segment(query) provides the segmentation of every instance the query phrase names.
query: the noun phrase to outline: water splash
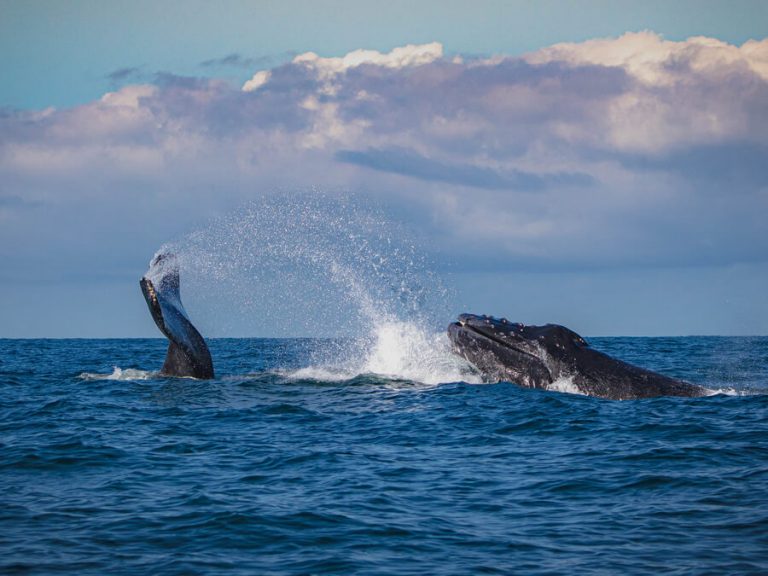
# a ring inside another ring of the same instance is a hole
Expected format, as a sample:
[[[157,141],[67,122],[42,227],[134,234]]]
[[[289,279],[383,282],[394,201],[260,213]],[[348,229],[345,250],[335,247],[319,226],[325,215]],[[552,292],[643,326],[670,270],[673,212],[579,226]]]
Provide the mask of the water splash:
[[[374,325],[370,334],[363,338],[350,341],[331,354],[326,353],[318,355],[312,365],[285,373],[289,378],[328,381],[346,381],[361,375],[373,375],[393,380],[402,380],[431,386],[442,383],[462,381],[470,383],[483,383],[482,375],[462,358],[451,352],[449,339],[443,332],[432,332],[412,322],[390,320]]]
[[[317,379],[345,379],[365,372],[426,383],[463,380],[480,381],[465,362],[452,354],[444,331],[445,318],[450,318],[448,291],[430,267],[412,233],[379,211],[343,195],[331,196],[316,191],[306,194],[263,198],[159,250],[176,254],[182,273],[184,300],[204,334],[216,335],[221,332],[263,336],[347,336],[346,343],[316,355],[310,369]]]
[[[481,376],[468,365],[465,360],[452,353],[447,336],[442,332],[431,333],[412,323],[394,321],[380,324],[373,335],[373,345],[368,348],[369,354],[365,359],[363,371],[395,378],[402,378],[429,384],[462,380],[477,383],[482,382]]]

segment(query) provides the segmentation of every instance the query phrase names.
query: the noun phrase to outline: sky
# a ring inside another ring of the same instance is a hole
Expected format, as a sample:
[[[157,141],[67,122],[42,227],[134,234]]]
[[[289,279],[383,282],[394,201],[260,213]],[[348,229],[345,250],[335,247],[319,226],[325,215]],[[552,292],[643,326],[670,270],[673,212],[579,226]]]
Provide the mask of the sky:
[[[464,311],[493,314],[533,324],[560,322],[585,335],[768,335],[768,5],[764,2],[326,2],[53,2],[0,0],[0,255],[0,337],[157,337],[137,285],[155,249],[245,210],[253,201],[341,191],[358,204],[376,206],[419,250],[450,292],[447,316]],[[229,310],[209,305],[216,285],[192,278],[184,301],[205,336],[334,335],[336,327],[312,305],[312,289],[296,290],[282,304],[303,311],[303,322],[268,314],[270,294],[254,280],[248,307],[234,313],[243,290],[228,291]]]

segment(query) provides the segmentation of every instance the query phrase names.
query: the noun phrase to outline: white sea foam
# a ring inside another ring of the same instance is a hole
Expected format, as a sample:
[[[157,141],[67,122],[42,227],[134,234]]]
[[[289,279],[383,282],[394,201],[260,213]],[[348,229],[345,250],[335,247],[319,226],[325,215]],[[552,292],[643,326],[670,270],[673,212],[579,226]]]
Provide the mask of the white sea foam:
[[[90,373],[87,372],[80,374],[79,378],[86,380],[110,380],[127,381],[146,380],[154,378],[157,374],[156,372],[133,369],[122,369],[115,366],[112,373],[108,374]]]
[[[731,396],[748,396],[757,394],[761,393],[753,390],[739,390],[732,388],[705,388],[707,391],[706,396],[724,395]]]
[[[278,371],[283,375],[293,380],[312,380],[324,382],[339,382],[349,380],[358,375],[340,367],[325,366],[319,365],[313,365],[294,370]]]

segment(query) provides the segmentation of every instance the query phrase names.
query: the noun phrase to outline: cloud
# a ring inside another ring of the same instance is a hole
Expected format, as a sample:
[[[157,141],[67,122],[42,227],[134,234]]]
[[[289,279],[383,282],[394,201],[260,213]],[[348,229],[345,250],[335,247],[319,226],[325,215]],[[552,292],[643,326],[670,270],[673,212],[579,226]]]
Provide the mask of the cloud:
[[[695,37],[683,42],[666,41],[653,32],[627,33],[620,38],[592,40],[578,44],[559,44],[527,55],[524,61],[537,65],[556,63],[575,67],[590,65],[623,70],[634,82],[631,88],[612,100],[606,108],[605,135],[609,144],[623,151],[653,154],[664,154],[683,147],[720,143],[742,138],[765,143],[768,117],[760,111],[766,111],[765,91],[768,80],[768,40],[749,41],[739,47],[712,38]],[[747,123],[758,121],[760,126],[748,127]]]
[[[396,48],[386,54],[373,50],[355,50],[342,57],[323,58],[312,52],[307,52],[296,56],[292,61],[292,65],[310,70],[317,78],[323,82],[322,92],[326,94],[333,94],[336,88],[333,84],[333,79],[338,76],[362,66],[373,66],[386,69],[399,69],[428,64],[434,62],[443,56],[443,48],[440,43],[434,42],[429,44],[419,45],[410,45]],[[243,85],[243,91],[251,91],[265,83],[269,77],[269,71],[258,71],[254,77]]]
[[[369,149],[365,151],[339,150],[335,157],[339,161],[366,167],[376,170],[409,176],[424,180],[494,190],[513,190],[532,191],[541,190],[550,185],[587,185],[593,183],[593,178],[586,174],[570,173],[540,174],[515,170],[507,172],[501,172],[485,167],[456,163],[448,163],[426,158],[405,149],[391,149],[385,150]]]
[[[246,92],[250,92],[256,90],[267,83],[271,76],[271,72],[268,70],[264,70],[258,72],[248,81],[243,85],[242,90]]]
[[[260,59],[248,58],[236,53],[232,53],[223,57],[206,60],[200,63],[200,66],[204,68],[219,68],[226,67],[249,68],[264,64],[264,61]]]
[[[0,209],[7,208],[17,208],[28,207],[32,206],[32,204],[24,200],[21,196],[17,195],[9,194],[0,194]]]
[[[623,68],[643,83],[655,86],[669,86],[682,80],[686,73],[708,74],[719,75],[741,69],[749,71],[768,81],[768,40],[757,41],[751,40],[740,46],[734,46],[714,38],[704,37],[693,37],[684,42],[667,41],[651,30],[635,33],[628,33],[618,38],[595,39],[580,43],[567,43],[557,44],[527,55],[524,59],[535,64],[558,62],[579,65],[587,64]]]
[[[317,70],[321,75],[340,74],[363,65],[369,65],[393,69],[424,65],[434,62],[443,57],[443,46],[437,42],[421,45],[409,45],[395,48],[386,54],[373,50],[355,50],[342,57],[323,58],[312,52],[300,54],[293,59],[293,64],[305,66]]]
[[[620,157],[620,161],[631,170],[654,171],[672,173],[688,180],[700,190],[704,191],[708,190],[717,193],[719,188],[728,187],[733,195],[752,190],[768,189],[768,146],[737,142],[723,145],[709,145],[693,146],[663,156],[627,155]]]
[[[272,66],[281,61],[284,61],[295,56],[295,52],[286,52],[284,53],[254,57],[249,57],[236,53],[231,53],[223,57],[206,60],[198,65],[202,68],[210,69],[231,68],[236,68],[252,70],[259,67]]]
[[[141,68],[135,67],[124,67],[115,70],[107,75],[106,78],[113,84],[119,84],[129,82],[135,82],[143,79],[144,73]]]
[[[434,251],[451,255],[457,266],[533,266],[541,268],[688,265],[768,259],[763,215],[768,213],[768,39],[734,46],[706,37],[672,43],[649,31],[575,44],[559,44],[521,57],[447,58],[440,44],[410,45],[384,52],[361,50],[329,59],[307,52],[281,64],[259,70],[241,87],[220,79],[157,74],[150,83],[127,85],[75,109],[0,113],[0,179],[25,202],[38,202],[51,209],[18,212],[0,228],[0,243],[27,251],[27,260],[43,259],[45,254],[85,254],[83,262],[145,257],[162,241],[273,189],[348,189],[408,217],[434,239]],[[207,62],[210,67],[244,64],[245,58],[235,54]],[[103,249],[105,234],[114,240],[112,250]],[[114,78],[130,78],[134,71],[125,68]],[[53,259],[50,266],[64,265],[65,257]]]

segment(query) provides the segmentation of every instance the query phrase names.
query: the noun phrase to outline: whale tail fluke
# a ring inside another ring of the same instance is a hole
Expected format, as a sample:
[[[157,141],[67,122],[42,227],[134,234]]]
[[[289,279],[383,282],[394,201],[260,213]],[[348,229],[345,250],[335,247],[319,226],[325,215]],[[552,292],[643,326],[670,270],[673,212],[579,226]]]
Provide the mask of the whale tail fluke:
[[[178,261],[173,253],[163,252],[157,254],[152,260],[148,271],[140,281],[141,289],[153,319],[160,330],[170,341],[165,361],[159,373],[164,376],[190,377],[202,379],[214,379],[213,364],[209,350],[203,337],[190,321],[180,297],[180,281]]]

